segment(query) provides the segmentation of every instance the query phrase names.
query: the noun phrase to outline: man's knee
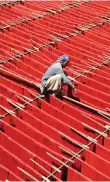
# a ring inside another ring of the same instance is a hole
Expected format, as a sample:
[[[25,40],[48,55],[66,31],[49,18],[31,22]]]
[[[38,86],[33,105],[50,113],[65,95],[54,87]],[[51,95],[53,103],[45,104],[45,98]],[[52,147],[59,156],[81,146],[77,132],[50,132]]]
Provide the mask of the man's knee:
[[[59,79],[61,79],[62,78],[60,74],[58,74],[55,76]]]

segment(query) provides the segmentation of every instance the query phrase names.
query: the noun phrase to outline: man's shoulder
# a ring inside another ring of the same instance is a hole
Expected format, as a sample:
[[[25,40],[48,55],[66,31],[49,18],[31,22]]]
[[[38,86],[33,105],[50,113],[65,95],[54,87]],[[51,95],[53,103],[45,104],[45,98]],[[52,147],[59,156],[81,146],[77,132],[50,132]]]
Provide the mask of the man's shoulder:
[[[57,62],[53,64],[52,65],[52,66],[60,68],[61,66],[62,65],[58,62]]]

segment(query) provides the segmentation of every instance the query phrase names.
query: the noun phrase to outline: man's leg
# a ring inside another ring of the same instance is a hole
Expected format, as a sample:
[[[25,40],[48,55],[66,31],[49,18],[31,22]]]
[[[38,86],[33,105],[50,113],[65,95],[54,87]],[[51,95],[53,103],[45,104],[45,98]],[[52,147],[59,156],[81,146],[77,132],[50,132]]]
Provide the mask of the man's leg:
[[[57,94],[61,89],[61,83],[62,79],[60,74],[56,75],[55,75],[51,77],[47,80],[47,82],[45,86],[45,88],[47,91],[48,92]]]
[[[68,89],[67,96],[70,97],[72,96],[72,87],[70,86],[68,86]]]
[[[73,96],[72,92],[73,88],[69,86],[68,87],[68,91],[67,96],[71,98],[80,102],[80,99],[78,97],[74,96]]]

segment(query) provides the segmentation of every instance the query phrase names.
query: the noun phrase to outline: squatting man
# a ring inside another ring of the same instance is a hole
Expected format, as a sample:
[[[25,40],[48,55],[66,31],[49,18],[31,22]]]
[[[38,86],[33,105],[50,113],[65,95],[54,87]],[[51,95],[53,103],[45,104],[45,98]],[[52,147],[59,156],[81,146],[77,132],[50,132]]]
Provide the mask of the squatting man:
[[[68,77],[66,72],[63,69],[68,65],[70,61],[69,56],[63,55],[64,56],[60,56],[56,62],[49,67],[43,76],[41,82],[41,94],[44,95],[49,94],[60,95],[64,95],[64,94],[61,90],[63,85],[67,85],[68,86],[68,90],[67,95],[68,96],[72,98],[73,97],[72,94],[72,89],[74,89],[76,93],[76,89],[74,85]]]

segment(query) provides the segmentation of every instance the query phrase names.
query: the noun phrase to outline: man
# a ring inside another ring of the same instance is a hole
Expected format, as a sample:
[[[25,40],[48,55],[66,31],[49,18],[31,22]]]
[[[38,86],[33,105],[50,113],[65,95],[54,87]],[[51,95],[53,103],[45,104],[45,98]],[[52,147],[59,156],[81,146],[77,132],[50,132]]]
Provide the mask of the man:
[[[72,97],[72,89],[75,89],[75,87],[72,83],[70,79],[68,79],[67,75],[63,69],[64,68],[67,66],[70,60],[68,56],[64,55],[62,56],[60,56],[56,62],[57,63],[52,64],[45,73],[42,78],[41,83],[41,93],[42,95],[46,95],[48,93],[56,94],[60,94],[62,93],[61,90],[61,86],[64,85],[68,85],[68,96]]]

